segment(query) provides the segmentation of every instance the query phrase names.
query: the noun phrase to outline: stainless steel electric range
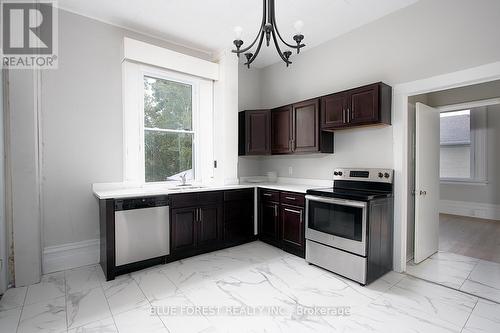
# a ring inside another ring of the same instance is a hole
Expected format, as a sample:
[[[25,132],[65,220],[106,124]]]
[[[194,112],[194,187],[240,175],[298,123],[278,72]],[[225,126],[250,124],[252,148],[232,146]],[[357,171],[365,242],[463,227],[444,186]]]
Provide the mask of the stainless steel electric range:
[[[333,187],[307,190],[306,199],[306,261],[358,282],[363,285],[368,284],[392,269],[393,264],[393,170],[387,169],[335,169],[334,174],[334,180]]]

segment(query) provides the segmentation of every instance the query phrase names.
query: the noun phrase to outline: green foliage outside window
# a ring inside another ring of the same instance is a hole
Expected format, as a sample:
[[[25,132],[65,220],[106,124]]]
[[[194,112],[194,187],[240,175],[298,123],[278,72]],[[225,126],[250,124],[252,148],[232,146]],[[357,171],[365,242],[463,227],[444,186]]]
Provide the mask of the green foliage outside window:
[[[146,182],[152,182],[165,181],[169,177],[193,169],[193,147],[192,104],[192,86],[177,82],[144,76],[144,99],[145,177]]]

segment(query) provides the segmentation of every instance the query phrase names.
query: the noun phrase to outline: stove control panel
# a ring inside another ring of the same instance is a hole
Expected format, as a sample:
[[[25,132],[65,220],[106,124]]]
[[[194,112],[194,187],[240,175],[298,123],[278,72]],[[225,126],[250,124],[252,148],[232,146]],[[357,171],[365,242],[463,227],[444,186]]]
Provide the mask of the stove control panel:
[[[343,180],[366,181],[389,183],[393,183],[393,173],[394,173],[392,169],[378,169],[346,168],[339,168],[335,169],[334,168],[333,177],[334,180]]]

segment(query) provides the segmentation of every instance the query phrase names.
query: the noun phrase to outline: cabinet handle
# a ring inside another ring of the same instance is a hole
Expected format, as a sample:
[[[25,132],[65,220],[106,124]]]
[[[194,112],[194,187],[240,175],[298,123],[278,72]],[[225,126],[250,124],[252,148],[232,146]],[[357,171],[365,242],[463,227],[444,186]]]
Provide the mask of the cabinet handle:
[[[285,199],[290,200],[296,200],[296,198],[294,197],[285,197]]]
[[[284,210],[288,212],[299,214],[302,216],[302,212],[298,210],[296,210],[285,208]]]
[[[350,108],[347,108],[347,122],[350,123]]]
[[[266,193],[264,193],[263,196],[270,197],[272,196],[272,194]]]
[[[275,217],[279,216],[278,215],[278,206],[276,205],[275,204],[274,209]]]

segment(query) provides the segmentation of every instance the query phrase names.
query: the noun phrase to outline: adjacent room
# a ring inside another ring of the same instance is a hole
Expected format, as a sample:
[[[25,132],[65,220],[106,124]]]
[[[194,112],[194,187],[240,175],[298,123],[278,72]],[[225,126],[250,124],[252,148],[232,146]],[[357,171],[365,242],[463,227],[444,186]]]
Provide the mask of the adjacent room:
[[[500,0],[140,0],[0,0],[0,333],[279,333],[347,332],[366,333],[500,333],[500,176],[500,42]]]
[[[411,264],[406,268],[409,274],[495,301],[499,302],[500,252],[500,222],[499,197],[500,185],[496,172],[500,164],[498,151],[500,127],[500,81],[492,81],[480,84],[423,94],[412,98],[414,103],[424,103],[431,107],[419,112],[433,112],[436,118],[431,122],[439,122],[439,143],[434,143],[434,147],[423,147],[426,151],[418,157],[424,161],[416,161],[415,165],[423,170],[415,170],[417,177],[421,174],[428,173],[428,167],[439,169],[439,203],[434,203],[440,215],[434,221],[433,229],[440,235],[433,238],[438,241],[437,247],[438,251],[428,257],[424,254],[414,259],[414,250],[421,250],[417,247],[429,247],[424,242],[431,238],[427,233],[435,231],[426,230],[415,220],[415,226],[408,229],[408,258]],[[437,149],[439,144],[439,166],[434,160],[429,162],[429,152]],[[418,202],[421,194],[419,189],[415,194],[417,205],[416,209],[425,210],[430,208]],[[428,131],[420,126],[421,135],[428,137]],[[415,212],[422,219],[425,213]],[[415,184],[416,189],[422,188],[422,184]],[[416,138],[416,146],[420,143]],[[421,235],[415,236],[420,231]]]

